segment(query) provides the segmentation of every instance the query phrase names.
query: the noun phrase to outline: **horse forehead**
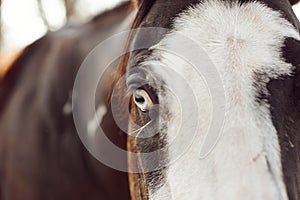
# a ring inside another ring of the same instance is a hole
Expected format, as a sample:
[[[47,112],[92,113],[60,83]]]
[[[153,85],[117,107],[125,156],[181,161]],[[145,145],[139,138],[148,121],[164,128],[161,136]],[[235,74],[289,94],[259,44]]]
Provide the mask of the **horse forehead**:
[[[255,2],[252,0],[176,0],[178,1],[170,0],[147,0],[146,8],[142,9],[140,14],[145,16],[141,23],[141,27],[157,27],[172,28],[172,21],[179,13],[183,12],[189,8],[193,7],[198,4],[202,4],[208,2],[217,2],[230,4],[235,3],[243,4]],[[291,5],[287,2],[280,0],[257,0],[255,1],[283,13],[285,18],[290,21],[295,21],[291,18],[295,17],[290,15],[291,13]],[[163,10],[163,15],[162,13]]]
[[[180,0],[176,1],[170,0],[148,0],[145,8],[139,10],[138,17],[142,18],[137,27],[141,28],[148,27],[160,27],[165,28],[170,31],[174,28],[174,20],[182,13],[186,12],[190,8],[208,2],[218,2],[228,4],[237,3],[241,5],[253,2],[252,0],[235,0],[237,1],[229,0]],[[299,28],[299,24],[296,18],[292,13],[290,4],[287,2],[283,2],[280,0],[257,0],[257,2],[272,9],[281,13],[283,18],[284,18],[297,28]],[[168,32],[161,32],[163,33],[158,33],[149,39],[150,38],[145,38],[143,34],[139,33],[135,34],[135,39],[132,45],[133,47],[140,46],[144,43],[149,43],[149,40],[154,45],[163,39]]]

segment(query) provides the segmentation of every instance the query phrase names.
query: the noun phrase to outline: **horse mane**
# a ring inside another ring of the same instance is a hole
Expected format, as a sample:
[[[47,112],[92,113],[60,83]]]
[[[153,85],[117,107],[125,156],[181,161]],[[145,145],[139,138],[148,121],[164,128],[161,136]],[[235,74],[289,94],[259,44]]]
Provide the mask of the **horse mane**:
[[[128,38],[127,43],[125,47],[126,53],[121,57],[116,72],[114,76],[114,83],[113,85],[125,74],[126,70],[126,69],[130,55],[129,48],[130,50],[130,45],[134,37],[134,32],[133,30],[139,27],[141,23],[146,16],[153,5],[156,1],[157,0],[130,0],[136,5],[138,5],[138,11],[134,21],[131,28],[131,31]]]

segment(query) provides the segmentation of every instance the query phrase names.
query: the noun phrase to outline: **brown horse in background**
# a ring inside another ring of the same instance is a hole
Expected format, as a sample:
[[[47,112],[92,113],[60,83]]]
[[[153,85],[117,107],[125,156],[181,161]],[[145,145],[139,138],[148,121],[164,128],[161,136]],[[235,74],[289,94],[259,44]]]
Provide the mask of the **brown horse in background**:
[[[66,27],[56,32],[51,32],[27,47],[10,68],[6,75],[0,82],[0,199],[7,200],[64,199],[129,199],[129,194],[127,174],[112,169],[100,163],[90,155],[81,142],[75,129],[71,110],[71,97],[74,80],[79,66],[90,51],[102,41],[113,34],[130,28],[132,19],[126,24],[123,19],[130,18],[130,14],[135,10],[131,2],[125,2],[114,9],[106,12],[96,17],[90,22],[83,25]],[[125,149],[126,145],[126,136],[122,134],[110,134],[110,139]],[[116,127],[109,123],[102,128],[114,133],[118,131]],[[104,91],[108,91],[109,83],[105,86]],[[109,53],[110,49],[101,53]]]

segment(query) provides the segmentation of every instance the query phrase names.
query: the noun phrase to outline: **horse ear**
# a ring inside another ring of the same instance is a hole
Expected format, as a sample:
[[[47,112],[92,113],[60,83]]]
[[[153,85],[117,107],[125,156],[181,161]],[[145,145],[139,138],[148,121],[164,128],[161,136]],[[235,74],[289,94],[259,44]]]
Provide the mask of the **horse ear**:
[[[294,5],[300,2],[300,0],[289,0],[292,6],[293,5]]]

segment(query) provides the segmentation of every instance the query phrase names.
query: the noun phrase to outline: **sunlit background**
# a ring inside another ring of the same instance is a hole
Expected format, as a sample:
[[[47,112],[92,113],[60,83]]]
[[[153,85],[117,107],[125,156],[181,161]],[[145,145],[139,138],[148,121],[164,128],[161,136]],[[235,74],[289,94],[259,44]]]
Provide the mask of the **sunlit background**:
[[[2,26],[2,41],[1,50],[2,52],[13,51],[27,45],[43,35],[49,30],[52,31],[61,28],[69,19],[69,23],[74,23],[83,22],[95,15],[118,4],[121,0],[2,0],[1,16]]]
[[[2,33],[0,49],[0,54],[9,54],[17,51],[44,35],[48,31],[54,31],[62,27],[67,23],[83,23],[87,21],[92,17],[106,10],[111,8],[123,0],[2,0],[1,11],[1,27]],[[293,7],[298,17],[300,19],[300,4]]]

